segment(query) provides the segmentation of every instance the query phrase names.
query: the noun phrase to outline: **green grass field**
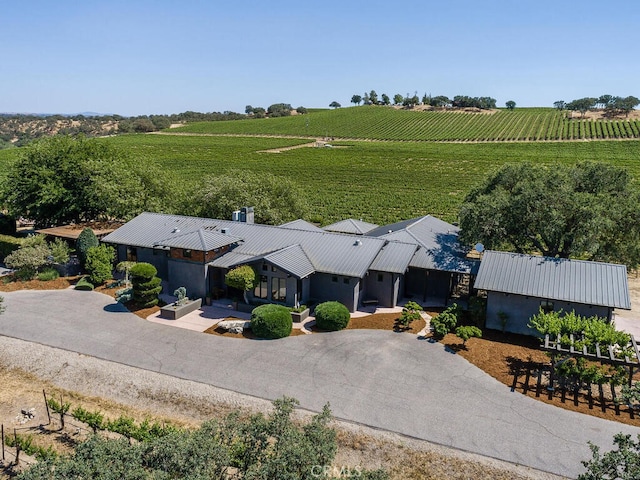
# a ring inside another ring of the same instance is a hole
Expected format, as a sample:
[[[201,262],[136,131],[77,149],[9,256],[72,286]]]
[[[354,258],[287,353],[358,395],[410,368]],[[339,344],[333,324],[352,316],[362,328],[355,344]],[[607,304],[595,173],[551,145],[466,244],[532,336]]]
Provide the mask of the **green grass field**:
[[[244,169],[255,173],[257,178],[264,172],[291,178],[304,187],[312,208],[310,219],[324,224],[350,217],[382,224],[430,213],[449,221],[456,221],[458,209],[465,195],[490,172],[504,164],[525,161],[549,164],[568,163],[585,160],[606,162],[627,168],[633,177],[640,179],[640,142],[632,140],[616,141],[489,143],[462,143],[349,141],[335,142],[336,148],[300,148],[279,153],[266,153],[262,150],[309,143],[308,139],[226,136],[146,135],[126,135],[100,140],[115,144],[143,162],[157,165],[180,184],[189,184],[207,175],[215,175],[234,169]],[[0,150],[0,178],[4,175],[8,164],[19,154],[19,149]]]
[[[286,117],[230,121],[193,123],[174,130],[178,132],[229,134],[252,134],[329,137],[407,141],[461,141],[465,142],[514,141],[542,141],[640,138],[640,121],[619,119],[613,120],[582,120],[578,118],[566,119],[566,113],[550,108],[522,108],[511,111],[499,110],[492,114],[455,111],[424,111],[402,110],[378,106],[363,106],[329,110],[313,111],[308,114]]]

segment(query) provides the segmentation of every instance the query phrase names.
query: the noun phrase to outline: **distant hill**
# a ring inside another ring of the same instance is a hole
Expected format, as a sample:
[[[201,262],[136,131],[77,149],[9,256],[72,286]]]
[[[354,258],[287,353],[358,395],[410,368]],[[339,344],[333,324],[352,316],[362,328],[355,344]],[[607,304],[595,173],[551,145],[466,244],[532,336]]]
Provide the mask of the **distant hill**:
[[[582,119],[579,114],[550,108],[526,108],[486,110],[471,109],[449,110],[411,110],[380,106],[361,106],[330,110],[312,111],[308,114],[285,117],[214,122],[199,122],[172,129],[171,132],[180,132],[224,134],[281,135],[327,138],[343,138],[403,141],[460,141],[464,142],[509,141],[554,141],[604,139],[640,139],[640,120],[635,110],[629,118],[606,119],[597,112],[590,112]]]

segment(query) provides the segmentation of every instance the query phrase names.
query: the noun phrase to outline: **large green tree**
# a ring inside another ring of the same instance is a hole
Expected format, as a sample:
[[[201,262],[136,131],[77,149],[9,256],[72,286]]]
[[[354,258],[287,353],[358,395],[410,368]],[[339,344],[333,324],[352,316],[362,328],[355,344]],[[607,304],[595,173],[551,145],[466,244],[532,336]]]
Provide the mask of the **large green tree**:
[[[127,219],[144,210],[160,210],[166,196],[161,174],[149,164],[142,164],[107,142],[97,139],[76,138],[61,136],[40,140],[22,149],[18,159],[9,167],[8,174],[0,190],[1,200],[7,207],[11,215],[30,218],[40,227],[100,219]]]
[[[292,180],[267,173],[257,173],[246,171],[231,171],[222,175],[205,178],[185,203],[182,209],[184,214],[213,218],[231,219],[232,212],[244,206],[255,206],[255,222],[276,225],[299,218],[304,217],[308,210],[307,204],[301,187]]]
[[[546,256],[557,257],[576,257],[596,260],[621,262],[635,268],[640,262],[640,215],[637,208],[638,195],[630,189],[630,179],[626,170],[612,165],[596,163],[579,163],[575,165],[543,165],[525,163],[507,165],[490,175],[467,195],[460,211],[461,240],[470,244],[481,242],[488,248],[528,252],[537,251]]]

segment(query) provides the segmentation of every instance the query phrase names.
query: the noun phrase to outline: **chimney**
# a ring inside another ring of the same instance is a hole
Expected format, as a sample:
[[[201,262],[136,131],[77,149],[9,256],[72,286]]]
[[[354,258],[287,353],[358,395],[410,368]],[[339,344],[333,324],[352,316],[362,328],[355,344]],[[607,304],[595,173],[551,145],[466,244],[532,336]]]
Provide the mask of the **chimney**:
[[[242,207],[240,211],[240,221],[246,223],[253,224],[254,222],[254,207]]]
[[[232,212],[232,221],[238,222],[241,221],[240,218],[240,210],[236,210]]]

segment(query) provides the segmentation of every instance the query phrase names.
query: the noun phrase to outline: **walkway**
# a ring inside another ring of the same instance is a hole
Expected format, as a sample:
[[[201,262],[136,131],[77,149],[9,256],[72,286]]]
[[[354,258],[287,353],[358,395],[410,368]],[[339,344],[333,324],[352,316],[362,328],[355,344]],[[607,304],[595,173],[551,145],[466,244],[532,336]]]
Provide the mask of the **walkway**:
[[[327,401],[336,417],[574,478],[584,469],[579,462],[590,457],[587,440],[610,450],[613,435],[619,431],[638,435],[640,429],[564,410],[515,393],[457,355],[447,352],[441,344],[418,340],[413,336],[373,330],[357,330],[302,336],[272,341],[229,339],[156,324],[140,319],[106,296],[93,292],[63,291],[23,291],[4,294],[7,310],[0,318],[0,334],[64,349],[207,384],[266,399],[273,399],[286,395],[296,397],[304,408],[318,412]]]

